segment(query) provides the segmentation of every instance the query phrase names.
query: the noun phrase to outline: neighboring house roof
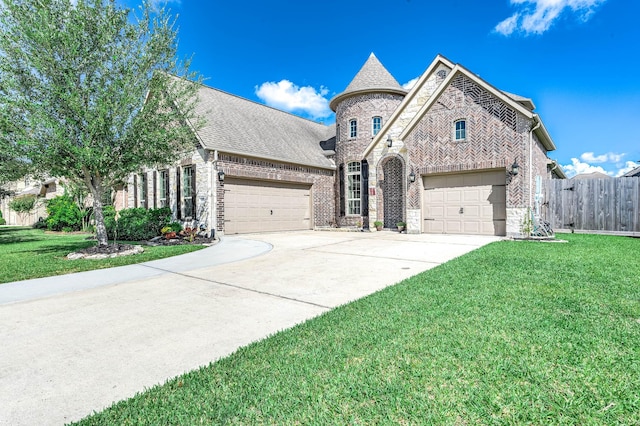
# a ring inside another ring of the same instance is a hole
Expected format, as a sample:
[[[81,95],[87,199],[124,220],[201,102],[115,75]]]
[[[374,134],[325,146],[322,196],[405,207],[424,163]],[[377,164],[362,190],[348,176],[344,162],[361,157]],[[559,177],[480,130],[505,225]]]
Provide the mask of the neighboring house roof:
[[[578,174],[572,177],[571,179],[602,179],[604,178],[607,179],[612,177],[604,173],[598,172],[593,172],[591,173],[586,173]]]
[[[328,169],[335,169],[333,161],[327,158],[334,146],[330,140],[335,137],[335,125],[329,126],[296,116],[223,91],[202,85],[199,90],[199,99],[196,112],[205,119],[205,124],[197,133],[198,139],[204,148],[228,153]]]
[[[345,98],[359,93],[376,92],[383,92],[396,93],[404,96],[407,92],[397,81],[382,64],[372,52],[368,59],[354,78],[344,91],[333,98],[330,102],[330,108],[335,112],[338,104]]]
[[[623,177],[640,177],[640,166],[639,166],[634,169],[623,175]]]

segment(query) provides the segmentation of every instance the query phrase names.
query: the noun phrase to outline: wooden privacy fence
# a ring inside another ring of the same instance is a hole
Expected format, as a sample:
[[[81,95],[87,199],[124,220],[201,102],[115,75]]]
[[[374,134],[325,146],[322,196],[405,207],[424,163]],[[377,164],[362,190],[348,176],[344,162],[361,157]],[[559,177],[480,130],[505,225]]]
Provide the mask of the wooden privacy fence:
[[[555,230],[587,231],[597,233],[607,233],[640,236],[640,177],[625,177],[605,179],[578,179],[566,180],[554,179],[544,180],[542,187],[543,196],[541,206],[541,214],[544,219],[551,223],[551,227]]]

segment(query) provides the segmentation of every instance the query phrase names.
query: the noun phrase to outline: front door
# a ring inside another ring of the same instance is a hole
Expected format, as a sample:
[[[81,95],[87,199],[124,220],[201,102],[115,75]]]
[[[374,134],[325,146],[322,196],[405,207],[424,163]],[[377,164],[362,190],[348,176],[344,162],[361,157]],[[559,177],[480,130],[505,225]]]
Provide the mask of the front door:
[[[383,191],[384,217],[384,228],[396,228],[396,223],[403,220],[403,166],[401,160],[395,157],[388,160],[383,166],[384,179],[382,187]]]

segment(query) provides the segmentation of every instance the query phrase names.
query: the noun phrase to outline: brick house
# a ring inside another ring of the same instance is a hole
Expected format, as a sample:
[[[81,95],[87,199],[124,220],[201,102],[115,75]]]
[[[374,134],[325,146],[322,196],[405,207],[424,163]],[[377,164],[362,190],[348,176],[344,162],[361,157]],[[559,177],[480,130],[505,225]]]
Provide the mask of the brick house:
[[[133,176],[117,196],[121,206],[170,207],[178,220],[223,234],[310,229],[336,226],[373,228],[373,221],[381,220],[386,228],[394,228],[397,221],[407,221],[407,232],[513,235],[519,234],[522,221],[534,201],[536,179],[564,176],[547,155],[555,146],[530,99],[501,91],[458,64],[438,55],[410,90],[404,90],[372,53],[347,88],[331,100],[330,106],[336,114],[336,124],[327,126],[205,86],[199,90],[199,111],[206,119],[206,126],[197,133],[198,146],[191,155],[165,168],[150,169]]]

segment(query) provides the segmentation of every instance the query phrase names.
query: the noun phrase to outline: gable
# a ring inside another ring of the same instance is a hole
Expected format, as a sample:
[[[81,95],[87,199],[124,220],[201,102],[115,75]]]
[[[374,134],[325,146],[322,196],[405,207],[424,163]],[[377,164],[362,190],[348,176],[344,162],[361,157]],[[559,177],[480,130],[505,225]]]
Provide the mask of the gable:
[[[495,116],[501,119],[513,129],[516,125],[516,114],[529,120],[532,129],[546,150],[550,151],[556,148],[539,116],[531,111],[534,103],[528,99],[501,91],[488,83],[459,64],[455,64],[440,55],[438,55],[403,101],[396,111],[378,134],[372,141],[365,151],[365,156],[369,154],[374,147],[382,143],[389,135],[395,140],[404,140],[421,120],[432,108],[448,107],[442,104],[441,95],[453,83],[457,85],[461,93],[465,93],[465,86],[474,88],[469,94],[476,104],[481,106]]]

